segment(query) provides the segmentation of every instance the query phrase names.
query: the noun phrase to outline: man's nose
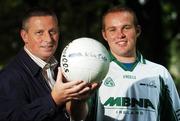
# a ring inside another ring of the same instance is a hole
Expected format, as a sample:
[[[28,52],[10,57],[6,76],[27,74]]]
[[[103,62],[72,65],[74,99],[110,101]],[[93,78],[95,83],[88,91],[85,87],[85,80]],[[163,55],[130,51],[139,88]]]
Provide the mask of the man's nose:
[[[52,41],[52,35],[48,32],[47,32],[44,37],[44,40],[49,42]]]
[[[120,31],[119,29],[117,33],[118,37],[123,38],[125,37],[125,35],[123,31],[123,30],[120,29]]]

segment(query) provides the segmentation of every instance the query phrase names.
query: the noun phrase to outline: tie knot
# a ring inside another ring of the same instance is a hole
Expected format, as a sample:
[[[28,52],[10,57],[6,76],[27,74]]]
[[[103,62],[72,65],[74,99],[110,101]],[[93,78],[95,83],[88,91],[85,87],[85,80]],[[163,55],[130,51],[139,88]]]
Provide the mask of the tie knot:
[[[50,65],[49,63],[45,65],[44,69],[47,69],[51,68],[51,63]]]

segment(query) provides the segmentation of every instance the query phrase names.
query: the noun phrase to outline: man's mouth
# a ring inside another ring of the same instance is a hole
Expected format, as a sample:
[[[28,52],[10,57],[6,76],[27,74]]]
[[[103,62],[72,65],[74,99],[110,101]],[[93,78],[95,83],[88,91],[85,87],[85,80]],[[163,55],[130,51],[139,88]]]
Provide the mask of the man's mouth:
[[[121,46],[123,46],[127,44],[127,41],[123,40],[124,41],[120,41],[114,42],[117,44]]]

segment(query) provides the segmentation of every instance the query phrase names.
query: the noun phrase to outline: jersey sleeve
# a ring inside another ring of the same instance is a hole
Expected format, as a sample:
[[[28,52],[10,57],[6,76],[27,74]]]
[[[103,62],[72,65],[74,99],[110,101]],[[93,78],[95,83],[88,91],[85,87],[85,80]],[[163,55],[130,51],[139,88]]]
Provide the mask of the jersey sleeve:
[[[161,107],[160,105],[161,109],[161,113],[160,118],[161,116],[161,121],[180,121],[180,99],[175,85],[174,81],[171,76],[169,72],[165,68],[164,74],[160,76],[161,90],[160,101]]]

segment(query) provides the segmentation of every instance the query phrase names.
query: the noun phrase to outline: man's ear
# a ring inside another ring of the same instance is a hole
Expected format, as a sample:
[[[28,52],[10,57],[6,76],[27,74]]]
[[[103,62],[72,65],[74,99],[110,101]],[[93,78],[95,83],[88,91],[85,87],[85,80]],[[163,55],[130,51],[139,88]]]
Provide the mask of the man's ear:
[[[106,34],[104,30],[100,31],[102,32],[102,35],[104,39],[104,40],[108,41],[107,40]]]
[[[141,26],[139,25],[138,24],[136,28],[137,36],[138,37],[139,37],[141,33]]]
[[[21,29],[20,32],[21,37],[24,42],[25,43],[29,42],[28,41],[27,31],[23,29]]]

